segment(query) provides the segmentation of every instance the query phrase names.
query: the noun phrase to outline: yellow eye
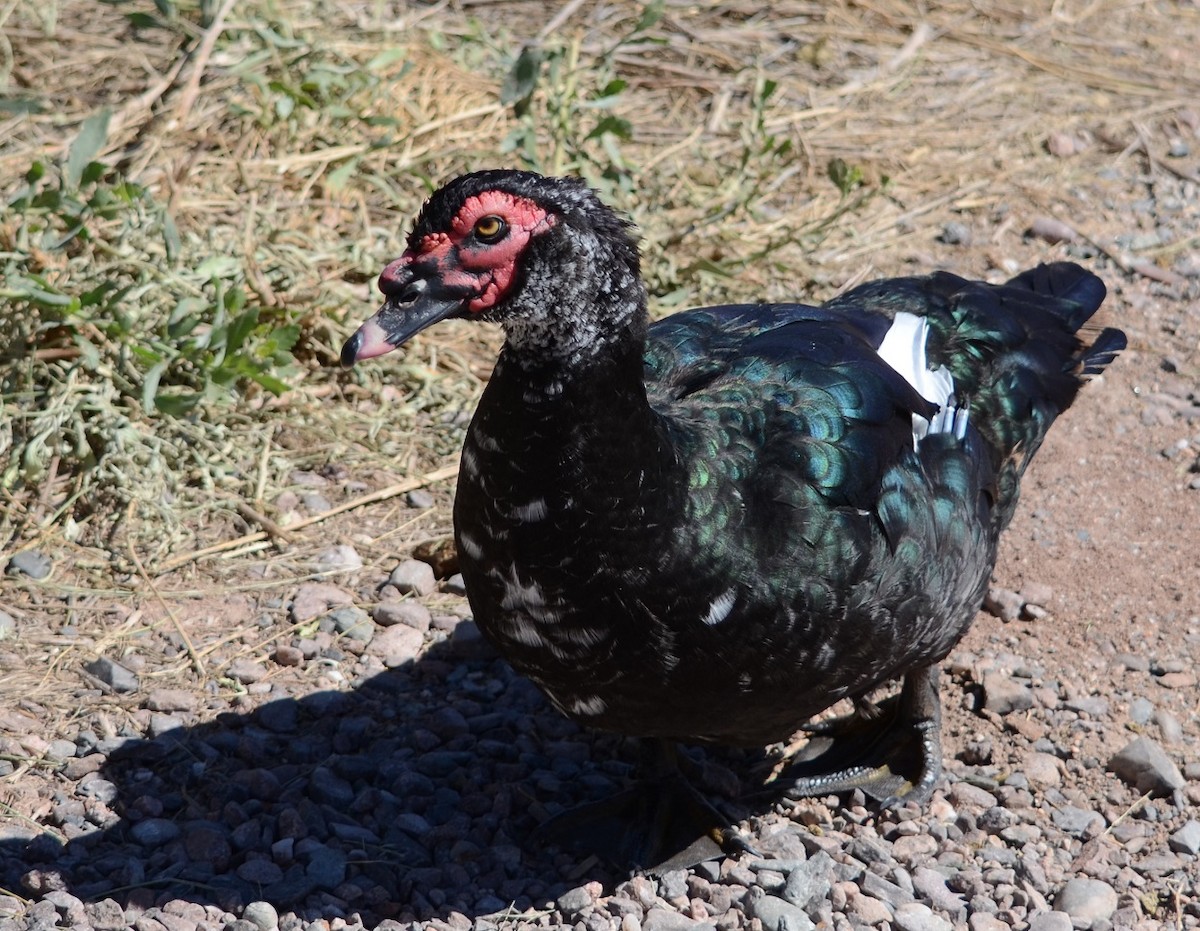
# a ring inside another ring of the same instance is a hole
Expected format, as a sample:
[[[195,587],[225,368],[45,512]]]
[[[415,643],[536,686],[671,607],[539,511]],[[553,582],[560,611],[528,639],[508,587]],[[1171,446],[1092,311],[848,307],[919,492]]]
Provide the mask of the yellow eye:
[[[502,217],[495,215],[487,215],[476,221],[473,231],[476,238],[484,243],[493,243],[499,241],[507,232],[507,224]]]

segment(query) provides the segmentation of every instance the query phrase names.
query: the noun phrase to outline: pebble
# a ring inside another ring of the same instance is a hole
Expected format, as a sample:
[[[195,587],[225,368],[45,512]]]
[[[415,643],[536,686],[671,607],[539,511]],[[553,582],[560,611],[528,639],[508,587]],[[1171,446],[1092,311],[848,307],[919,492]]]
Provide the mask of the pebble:
[[[142,821],[137,822],[131,827],[130,832],[134,839],[144,847],[157,847],[177,839],[180,835],[180,828],[175,822],[164,818],[149,818]]]
[[[378,656],[387,668],[394,668],[412,660],[418,655],[424,644],[424,638],[420,630],[402,624],[385,628],[373,636],[365,651],[367,655]]]
[[[1032,786],[1042,789],[1061,785],[1063,764],[1057,757],[1051,754],[1042,752],[1031,752],[1023,756],[1020,769]]]
[[[320,552],[316,559],[316,571],[322,574],[340,572],[350,573],[360,571],[363,567],[362,558],[352,546],[339,544]],[[330,509],[326,506],[322,508],[307,508],[311,511],[321,512]]]
[[[39,582],[48,578],[52,571],[53,564],[50,558],[39,550],[25,550],[15,554],[9,559],[6,570],[9,575],[22,575]]]
[[[94,661],[86,664],[84,668],[90,673],[119,693],[129,693],[137,691],[140,685],[137,675],[125,666],[107,657],[101,657]]]
[[[11,638],[16,634],[17,623],[13,616],[0,609],[0,642]]]
[[[924,903],[912,902],[900,906],[895,909],[893,916],[893,927],[901,931],[952,931],[952,926],[947,920],[936,914]]]
[[[261,931],[275,931],[280,924],[280,914],[270,902],[256,901],[242,909],[241,917]]]
[[[309,582],[301,585],[293,597],[290,612],[292,623],[302,623],[325,614],[335,607],[353,604],[354,597],[351,593],[331,583],[321,582]]]
[[[289,667],[297,667],[302,665],[304,661],[304,653],[300,648],[290,645],[280,644],[275,649],[272,655],[273,660],[280,666]]]
[[[436,589],[436,579],[432,567],[426,563],[413,559],[409,559],[401,562],[389,575],[389,583],[402,593],[423,596],[430,594]]]
[[[1142,793],[1149,791],[1161,794],[1168,794],[1185,786],[1185,780],[1175,764],[1157,742],[1145,736],[1134,739],[1108,761],[1108,769]]]
[[[1041,216],[1034,219],[1028,229],[1028,235],[1052,244],[1063,242],[1075,242],[1078,238],[1076,231],[1069,225],[1051,217]]]
[[[1143,725],[1148,723],[1154,715],[1155,707],[1153,703],[1147,699],[1139,697],[1130,702],[1129,711],[1130,720],[1135,723]]]
[[[949,245],[957,245],[970,246],[973,237],[970,228],[961,222],[951,221],[944,224],[940,235],[941,241]]]
[[[247,658],[243,657],[234,660],[226,669],[226,675],[231,679],[244,684],[249,684],[259,682],[267,676],[268,670],[264,665]]]
[[[1022,596],[1013,591],[993,586],[988,590],[983,603],[983,609],[1006,622],[1010,622],[1019,618],[1024,602]]]
[[[1076,877],[1069,880],[1054,899],[1054,909],[1069,916],[1070,925],[1079,928],[1092,928],[1101,922],[1107,923],[1116,910],[1118,902],[1118,895],[1111,885],[1100,880],[1083,877]]]
[[[182,689],[174,689],[158,688],[150,691],[146,696],[145,707],[152,711],[161,712],[188,712],[194,710],[198,700],[194,692]]]
[[[829,893],[834,862],[830,856],[822,850],[798,865],[789,872],[782,896],[787,902],[807,911],[815,900],[825,898]]]
[[[375,634],[375,626],[370,616],[362,609],[352,605],[335,609],[328,616],[337,632],[351,639],[365,644],[370,642]]]
[[[984,700],[984,710],[1000,715],[1005,715],[1019,711],[1027,710],[1033,707],[1033,695],[1027,681],[1015,678],[1010,674],[998,671],[988,671],[983,678]]]
[[[1191,818],[1168,838],[1169,849],[1177,853],[1188,854],[1195,856],[1200,854],[1200,821]]]
[[[1029,931],[1072,931],[1073,925],[1071,917],[1064,912],[1056,910],[1046,911],[1032,917],[1029,922]]]
[[[423,604],[409,599],[399,601],[386,601],[376,605],[372,612],[372,616],[375,622],[381,626],[388,627],[402,624],[413,628],[423,633],[429,630],[431,625],[431,613]]]
[[[415,489],[406,493],[405,498],[406,505],[411,508],[418,509],[427,509],[434,506],[435,500],[433,494],[426,489]]]
[[[745,913],[748,918],[757,919],[761,924],[764,931],[813,931],[816,926],[803,909],[781,898],[767,893],[760,887],[754,885],[745,896]]]

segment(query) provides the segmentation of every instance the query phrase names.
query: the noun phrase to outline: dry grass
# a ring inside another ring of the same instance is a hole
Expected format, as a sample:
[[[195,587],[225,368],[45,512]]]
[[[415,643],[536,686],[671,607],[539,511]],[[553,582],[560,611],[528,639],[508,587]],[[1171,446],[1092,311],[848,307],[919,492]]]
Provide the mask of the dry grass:
[[[581,172],[636,218],[644,233],[647,276],[662,309],[717,299],[824,297],[866,277],[936,263],[996,278],[1051,251],[1022,235],[1035,215],[1060,215],[1107,251],[1118,252],[1101,206],[1103,170],[1124,158],[1165,164],[1168,139],[1194,131],[1200,78],[1189,62],[1200,43],[1200,10],[1194,5],[1095,0],[1085,2],[911,5],[899,2],[700,5],[671,0],[648,30],[634,31],[645,6],[629,2],[569,3],[547,24],[542,3],[507,2],[179,5],[164,19],[151,3],[1,4],[0,182],[9,201],[38,161],[56,177],[86,119],[107,107],[112,113],[97,159],[146,193],[116,218],[88,217],[90,237],[49,249],[43,233],[54,224],[29,209],[0,210],[0,261],[70,297],[106,284],[128,289],[115,320],[41,306],[9,287],[0,325],[12,338],[0,354],[3,395],[0,532],[7,548],[63,547],[82,575],[101,587],[112,560],[133,578],[182,564],[190,553],[264,528],[246,513],[278,518],[272,504],[298,471],[325,471],[347,500],[453,463],[463,421],[488,369],[495,336],[450,326],[420,340],[401,359],[345,375],[332,366],[341,340],[371,307],[373,276],[401,247],[404,225],[432,186],[462,169],[523,162],[543,170]],[[263,365],[288,388],[277,397],[246,376],[216,382],[196,359],[171,356],[158,391],[201,393],[199,406],[179,417],[155,409],[138,343],[173,351],[168,325],[181,306],[211,327],[230,293],[259,311],[255,340],[294,331],[295,344]],[[543,49],[549,71],[522,117],[500,99],[503,80],[523,45]],[[956,251],[935,238],[951,219],[969,227],[977,248]],[[586,137],[609,114],[627,122],[630,136]],[[1057,158],[1045,149],[1052,132],[1074,141],[1078,154]],[[834,159],[845,165],[840,188],[828,176]],[[1169,265],[1171,250],[1146,257]]]

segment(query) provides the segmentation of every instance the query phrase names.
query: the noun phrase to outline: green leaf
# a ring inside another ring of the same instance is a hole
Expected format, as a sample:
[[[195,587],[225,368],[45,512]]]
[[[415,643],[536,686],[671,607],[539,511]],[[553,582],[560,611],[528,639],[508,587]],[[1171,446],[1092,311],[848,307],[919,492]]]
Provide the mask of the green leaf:
[[[843,195],[847,195],[862,184],[864,179],[863,173],[859,167],[848,165],[843,159],[835,157],[827,165],[827,174]]]
[[[228,326],[225,344],[227,353],[237,353],[244,344],[247,337],[252,333],[258,322],[259,308],[251,308],[238,315]]]
[[[601,138],[608,133],[624,141],[630,140],[632,136],[632,127],[629,121],[623,118],[612,115],[608,115],[601,119],[594,129],[584,138],[588,139]]]
[[[111,114],[109,108],[103,108],[85,120],[82,124],[79,132],[69,149],[64,174],[64,181],[67,188],[77,189],[85,171],[105,146]]]
[[[349,159],[329,173],[326,180],[326,185],[331,191],[339,192],[344,190],[357,171],[359,164],[359,159]]]
[[[543,60],[543,55],[540,49],[526,46],[521,51],[503,82],[500,95],[501,103],[505,105],[514,105],[518,107],[530,98],[536,88]]]
[[[652,2],[646,4],[641,16],[634,28],[634,33],[642,32],[653,27],[662,17],[664,9],[664,0],[652,0]]]
[[[408,52],[406,48],[402,47],[394,47],[380,52],[370,59],[366,64],[366,69],[370,71],[377,71],[385,69],[398,62],[403,61],[408,57]]]
[[[168,360],[163,359],[148,370],[144,377],[142,389],[142,402],[143,410],[147,413],[151,413],[155,410],[159,384],[168,364]]]

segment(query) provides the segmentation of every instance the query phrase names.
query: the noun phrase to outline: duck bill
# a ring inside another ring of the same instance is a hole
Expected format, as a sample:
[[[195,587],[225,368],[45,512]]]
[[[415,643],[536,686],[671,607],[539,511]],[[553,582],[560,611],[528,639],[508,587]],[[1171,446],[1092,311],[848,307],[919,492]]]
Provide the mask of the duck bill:
[[[343,367],[349,368],[359,361],[382,355],[398,347],[423,330],[442,320],[459,315],[465,310],[470,294],[463,289],[447,286],[436,273],[423,275],[421,270],[402,260],[391,264],[381,276],[379,286],[387,298],[377,312],[360,326],[342,347],[340,358]]]

